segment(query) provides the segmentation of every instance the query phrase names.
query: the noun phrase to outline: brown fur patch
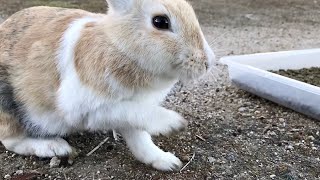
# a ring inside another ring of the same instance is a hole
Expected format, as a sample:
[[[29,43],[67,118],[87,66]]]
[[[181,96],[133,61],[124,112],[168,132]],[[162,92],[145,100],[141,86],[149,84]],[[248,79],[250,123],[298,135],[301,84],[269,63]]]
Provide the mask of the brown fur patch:
[[[81,80],[90,87],[92,87],[101,94],[106,95],[110,95],[111,91],[110,90],[109,85],[106,81],[107,77],[104,76],[108,74],[121,85],[127,88],[132,89],[139,87],[142,88],[148,86],[151,81],[152,75],[141,68],[131,59],[117,50],[110,42],[104,32],[103,28],[96,24],[95,27],[92,23],[88,23],[83,30],[80,38],[75,49],[75,66]]]
[[[10,79],[13,87],[14,87],[17,99],[27,105],[41,111],[54,110],[55,106],[55,98],[57,90],[59,86],[59,76],[56,65],[57,59],[57,51],[59,47],[61,38],[65,31],[69,26],[71,22],[91,13],[80,10],[74,10],[59,8],[39,7],[35,7],[18,12],[1,25],[0,34],[0,41],[5,42],[0,50],[0,54],[8,54],[8,56],[1,56],[0,63],[7,64],[10,66]]]
[[[185,42],[190,42],[192,46],[201,49],[199,50],[203,50],[203,38],[199,32],[201,32],[201,29],[193,9],[191,5],[187,2],[184,0],[174,0],[176,1],[168,0],[161,0],[166,8],[172,13],[171,15],[175,17],[175,18],[184,26],[179,28],[183,31]],[[186,12],[190,13],[188,14],[190,15],[186,15]]]
[[[0,110],[0,140],[2,140],[9,137],[12,137],[21,135],[23,132],[20,125],[19,125],[17,120],[15,117],[8,113],[4,111]]]
[[[17,12],[2,24],[0,26],[0,66],[6,66],[9,74],[6,81],[13,87],[15,101],[21,103],[23,107],[28,107],[39,112],[51,111],[55,110],[55,97],[60,83],[59,74],[56,66],[57,60],[57,51],[60,45],[60,41],[64,33],[72,21],[87,15],[93,15],[87,11],[58,8],[42,7],[34,7]],[[4,138],[17,135],[23,133],[20,126],[17,118],[15,118],[14,114],[0,107],[0,138]],[[0,79],[4,77],[0,73]]]

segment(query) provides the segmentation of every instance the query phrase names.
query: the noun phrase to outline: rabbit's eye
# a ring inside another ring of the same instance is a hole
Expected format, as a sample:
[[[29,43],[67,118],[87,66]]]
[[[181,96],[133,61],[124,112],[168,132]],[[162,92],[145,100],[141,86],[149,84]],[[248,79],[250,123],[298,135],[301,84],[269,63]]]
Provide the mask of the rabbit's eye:
[[[168,17],[166,16],[155,16],[153,19],[153,24],[157,29],[162,30],[166,30],[170,29],[170,21]]]

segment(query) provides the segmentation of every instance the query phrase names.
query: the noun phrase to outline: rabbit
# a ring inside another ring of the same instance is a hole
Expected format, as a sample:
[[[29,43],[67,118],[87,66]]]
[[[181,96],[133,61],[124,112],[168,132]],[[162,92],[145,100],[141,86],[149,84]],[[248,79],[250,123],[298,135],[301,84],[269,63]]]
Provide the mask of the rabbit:
[[[72,9],[41,6],[24,9],[14,14],[0,25],[0,140],[6,149],[22,155],[32,155],[40,157],[67,156],[72,152],[72,147],[62,138],[75,132],[115,130],[122,135],[128,147],[136,159],[161,171],[175,171],[182,167],[182,162],[172,153],[163,151],[153,143],[151,136],[168,135],[173,132],[178,132],[186,128],[188,123],[180,114],[159,105],[178,81],[187,83],[202,76],[212,68],[215,56],[204,36],[192,6],[184,0],[107,0],[108,10],[106,14],[97,14],[78,9]]]

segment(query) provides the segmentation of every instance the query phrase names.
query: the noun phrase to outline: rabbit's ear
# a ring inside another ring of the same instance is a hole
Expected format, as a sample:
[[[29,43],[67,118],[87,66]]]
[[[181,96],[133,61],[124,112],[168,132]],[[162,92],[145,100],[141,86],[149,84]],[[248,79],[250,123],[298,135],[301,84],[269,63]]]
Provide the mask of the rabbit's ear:
[[[110,11],[114,13],[119,13],[121,14],[126,12],[132,8],[133,4],[133,1],[135,0],[106,0],[108,4],[109,8],[109,12]]]

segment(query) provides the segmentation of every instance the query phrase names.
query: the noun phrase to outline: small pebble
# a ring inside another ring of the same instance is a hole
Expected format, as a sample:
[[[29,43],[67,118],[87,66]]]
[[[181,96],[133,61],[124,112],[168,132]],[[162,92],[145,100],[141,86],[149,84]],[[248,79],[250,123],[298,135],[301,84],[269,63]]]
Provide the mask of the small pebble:
[[[187,155],[185,155],[181,157],[181,160],[184,162],[188,162],[190,157]]]
[[[277,136],[276,132],[272,131],[268,131],[268,133],[267,134],[271,136]]]
[[[241,107],[237,110],[240,112],[244,112],[248,109],[244,107],[243,107]]]
[[[23,170],[18,170],[13,174],[15,175],[19,175],[23,174]]]
[[[4,179],[11,179],[11,175],[8,174],[4,176]]]
[[[312,136],[308,136],[307,139],[313,141],[316,139]]]
[[[295,148],[291,145],[289,145],[284,147],[286,148],[284,149],[289,150],[293,150]]]
[[[235,162],[236,160],[236,156],[235,155],[230,153],[230,154],[227,155],[226,159],[230,161]]]
[[[300,129],[294,128],[289,131],[293,132],[298,132],[302,130]]]
[[[212,157],[208,157],[209,164],[210,163],[214,163],[215,161],[216,160]]]
[[[226,170],[226,175],[231,176],[232,175],[232,171],[229,169]]]
[[[273,174],[269,176],[271,177],[270,178],[274,179],[274,178],[277,176]]]
[[[61,160],[57,157],[53,157],[50,161],[50,165],[49,163],[50,168],[54,168],[59,167],[59,166],[61,162]]]
[[[69,165],[73,165],[74,161],[70,159],[68,159],[68,163]]]

